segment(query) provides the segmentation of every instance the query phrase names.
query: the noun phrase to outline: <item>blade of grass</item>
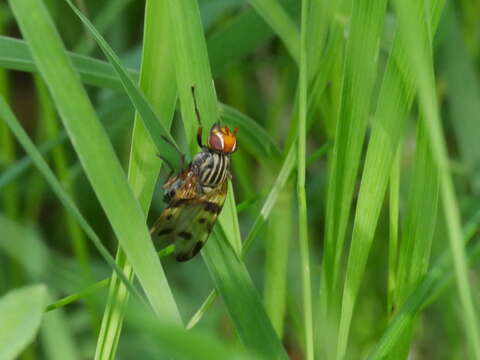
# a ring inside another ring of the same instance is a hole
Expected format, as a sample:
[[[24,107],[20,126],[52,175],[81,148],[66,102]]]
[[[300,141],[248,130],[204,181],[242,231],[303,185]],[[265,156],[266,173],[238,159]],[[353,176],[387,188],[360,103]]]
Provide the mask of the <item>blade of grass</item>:
[[[376,109],[371,138],[369,142],[356,211],[352,236],[352,242],[347,265],[347,273],[344,288],[339,340],[339,356],[345,356],[346,347],[353,309],[364,271],[374,234],[385,192],[392,163],[397,150],[407,115],[413,99],[413,75],[406,59],[406,52],[404,46],[404,38],[396,35],[381,87]],[[434,1],[430,12],[432,29],[436,28],[443,4]]]
[[[428,268],[430,256],[430,251],[437,219],[439,185],[438,172],[432,158],[423,125],[420,121],[417,125],[417,147],[413,174],[406,212],[406,217],[402,232],[399,251],[395,295],[393,306],[397,310],[411,292],[424,276]],[[408,355],[409,344],[412,336],[411,331],[407,331],[399,345],[392,353],[392,357],[400,359]]]
[[[388,318],[393,312],[394,296],[396,292],[397,280],[398,247],[398,229],[400,201],[400,168],[401,146],[399,143],[399,147],[397,150],[390,174],[389,183],[389,250],[388,273],[387,315]]]
[[[332,289],[338,275],[345,234],[355,179],[358,167],[364,135],[366,129],[371,96],[370,95],[376,75],[376,61],[378,53],[378,42],[381,32],[385,1],[381,1],[373,3],[369,2],[356,1],[353,8],[351,29],[347,44],[346,62],[344,66],[344,74],[343,91],[331,163],[331,167],[327,205],[327,224],[326,243],[324,261],[324,271],[328,289]],[[352,137],[348,134],[356,134]]]
[[[170,128],[176,100],[176,88],[174,76],[174,59],[170,50],[173,45],[165,2],[147,0],[145,7],[145,18],[140,86],[156,111],[165,122],[164,127]],[[156,155],[157,150],[140,118],[137,112],[134,125],[130,155],[128,176],[129,182],[145,213],[149,210],[150,204],[161,163]],[[109,296],[102,323],[101,335],[97,343],[96,358],[114,358],[117,349],[119,336],[121,331],[128,295],[115,278],[110,287]],[[123,254],[119,248],[118,260],[129,278],[133,278],[133,272],[129,264],[125,262]]]
[[[117,158],[103,128],[100,124],[84,89],[79,82],[79,78],[68,58],[60,38],[43,4],[37,0],[17,0],[9,2],[24,36],[30,45],[33,57],[52,95],[76,151],[98,198],[122,247],[125,251],[155,311],[159,315],[178,320],[179,316],[177,308],[150,238],[143,212],[133,196]]]
[[[471,352],[476,358],[480,358],[480,333],[478,327],[478,322],[472,300],[471,289],[468,280],[466,261],[461,232],[461,220],[452,180],[448,166],[448,155],[442,131],[435,89],[432,54],[431,48],[422,47],[432,35],[424,24],[425,10],[422,5],[414,1],[395,1],[399,22],[399,28],[405,34],[408,58],[412,67],[418,89],[420,109],[425,117],[424,121],[432,150],[432,156],[439,169],[440,175],[440,187],[443,212],[446,219],[456,278],[462,309],[463,323]]]
[[[289,250],[291,243],[293,223],[292,218],[293,183],[290,182],[279,194],[276,206],[273,210],[269,220],[267,234],[265,238],[265,251],[266,253],[265,260],[264,302],[266,310],[279,337],[282,338],[284,331],[284,321],[286,314],[287,279]]]
[[[327,201],[326,228],[321,289],[323,319],[330,335],[337,334],[336,326],[338,315],[339,283],[338,278],[340,271],[345,235],[359,162],[367,124],[373,86],[376,78],[377,60],[386,1],[382,0],[373,2],[367,1],[354,1],[350,28],[346,46],[345,63],[343,69],[343,80],[339,111],[333,150],[329,166],[330,170]],[[325,342],[327,346],[327,352],[332,356],[334,351],[332,347],[336,340],[334,336]],[[346,338],[338,339],[344,342]]]
[[[307,211],[307,206],[305,186],[306,132],[307,102],[307,88],[308,84],[307,73],[306,43],[307,25],[307,15],[310,4],[308,0],[302,0],[301,35],[300,41],[299,100],[299,107],[297,165],[297,192],[299,227],[299,239],[301,270],[303,297],[303,317],[305,337],[305,358],[308,360],[314,360],[313,328],[312,293],[311,289],[310,266]]]
[[[40,111],[42,119],[42,124],[47,138],[52,139],[59,136],[60,128],[58,121],[53,102],[43,81],[36,75],[35,80],[40,106]],[[81,268],[84,277],[90,281],[94,280],[89,265],[89,255],[85,237],[83,233],[73,217],[66,214],[65,224],[68,236],[72,241],[72,248]],[[54,165],[54,170],[59,180],[64,186],[65,190],[74,203],[76,199],[76,193],[73,180],[70,176],[68,169],[67,157],[64,146],[60,146],[52,149],[52,157]],[[95,314],[92,306],[90,308],[93,319]]]
[[[12,135],[6,124],[0,121],[0,168],[2,172],[16,160],[16,153],[15,146]],[[3,211],[12,219],[16,218],[19,212],[18,195],[18,189],[16,184],[10,184],[2,193],[2,199]],[[0,69],[0,95],[5,97],[5,98],[9,103],[10,86],[9,75],[6,70]],[[6,11],[0,11],[0,35],[5,32],[7,24]]]
[[[279,340],[266,313],[263,308],[258,294],[245,267],[233,249],[220,227],[215,227],[214,234],[219,239],[212,239],[206,245],[207,250],[202,253],[210,273],[216,284],[217,288],[225,303],[241,339],[246,348],[266,358],[289,359]],[[248,321],[239,321],[238,316],[248,317]],[[227,267],[220,260],[224,258],[229,259]]]

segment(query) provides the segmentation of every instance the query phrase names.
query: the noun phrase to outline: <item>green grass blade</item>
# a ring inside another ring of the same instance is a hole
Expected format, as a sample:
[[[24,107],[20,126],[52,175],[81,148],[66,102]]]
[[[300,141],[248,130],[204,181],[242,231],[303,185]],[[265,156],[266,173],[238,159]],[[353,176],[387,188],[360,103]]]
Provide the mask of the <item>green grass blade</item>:
[[[433,68],[432,53],[430,48],[422,46],[430,39],[431,34],[424,24],[425,10],[422,6],[414,1],[410,2],[396,1],[396,7],[399,19],[399,29],[405,34],[408,58],[413,70],[418,88],[419,104],[423,116],[432,151],[432,156],[439,169],[440,175],[440,188],[443,212],[446,220],[455,271],[466,335],[469,341],[470,349],[475,358],[480,358],[480,333],[478,327],[478,322],[472,300],[472,294],[468,279],[466,261],[461,232],[461,220],[452,180],[448,166],[448,156],[440,122],[440,118],[436,95]]]
[[[345,63],[343,69],[343,81],[337,125],[333,150],[329,166],[330,170],[327,201],[325,245],[324,249],[321,294],[323,299],[321,312],[325,318],[327,330],[326,334],[335,335],[338,312],[339,283],[338,278],[340,271],[345,235],[359,162],[367,124],[373,86],[376,78],[376,66],[386,1],[354,1],[348,39],[346,46]],[[325,341],[329,355],[333,353],[332,347],[336,340],[333,336]],[[342,335],[339,349],[342,350],[346,335]]]
[[[283,359],[288,358],[261,303],[259,296],[244,265],[234,251],[220,228],[216,227],[213,234],[219,239],[211,239],[206,246],[207,251],[203,251],[203,256],[212,277],[233,321],[240,337],[246,348],[266,358]],[[221,259],[229,259],[226,267],[226,261]]]
[[[166,9],[166,2],[150,1],[146,2],[145,13],[145,21],[140,86],[156,111],[165,122],[164,126],[168,129],[171,125],[176,99],[176,88],[174,74],[174,58],[169,50],[173,44]],[[161,164],[157,156],[157,150],[137,112],[134,125],[130,155],[128,176],[129,182],[145,213],[148,213],[156,181]],[[129,296],[115,277],[110,287],[109,296],[102,323],[101,333],[97,342],[96,358],[111,358],[115,357],[120,332],[122,327],[125,308]],[[133,278],[133,272],[130,266],[125,263],[123,254],[119,253],[117,257],[120,261],[129,278]]]
[[[398,309],[414,288],[424,276],[429,266],[431,244],[433,240],[437,217],[439,185],[438,171],[432,159],[426,135],[421,122],[417,126],[417,146],[415,162],[407,206],[405,221],[402,231],[402,237],[400,242],[395,293],[395,297],[392,305],[394,309]],[[392,353],[393,357],[400,358],[404,357],[408,354],[411,332],[407,332],[398,346]]]
[[[0,121],[0,168],[3,174],[7,167],[12,166],[16,159],[16,150],[12,135],[6,124]],[[12,218],[16,218],[19,212],[18,195],[18,186],[15,184],[11,184],[2,192],[2,204],[5,213]],[[4,97],[8,102],[10,101],[11,83],[9,73],[4,69],[0,69],[0,95]],[[6,11],[0,11],[0,34],[5,33],[7,29],[7,16]]]
[[[307,205],[305,185],[306,167],[306,128],[307,106],[307,89],[308,85],[307,70],[307,54],[306,50],[307,18],[310,4],[308,0],[302,0],[302,7],[300,53],[299,98],[299,112],[297,149],[297,195],[298,207],[299,229],[299,240],[302,286],[303,292],[302,297],[303,309],[303,316],[305,339],[305,358],[308,360],[314,360],[313,325],[312,297],[310,268],[310,262],[307,211]]]
[[[145,217],[130,189],[123,171],[103,128],[100,124],[85,91],[66,54],[60,38],[43,4],[37,0],[17,0],[9,2],[21,30],[31,48],[33,57],[51,93],[61,117],[91,184],[106,214],[121,245],[125,251],[156,313],[172,319],[179,319],[178,311],[152,243],[145,222]]]
[[[28,344],[33,341],[36,333],[39,329],[45,304],[47,300],[47,288],[43,285],[35,285],[17,289],[10,292],[0,298],[0,317],[2,320],[2,325],[0,329],[0,358],[6,360],[15,359]]]
[[[371,2],[356,1],[354,4],[350,34],[347,44],[346,62],[344,66],[344,76],[342,100],[331,162],[331,171],[327,204],[327,223],[326,244],[324,260],[324,270],[327,289],[332,289],[338,275],[345,234],[355,179],[358,167],[364,135],[366,128],[373,84],[376,77],[376,61],[385,5],[385,1]],[[354,137],[347,136],[356,133]],[[366,52],[370,56],[365,56]]]
[[[404,38],[396,37],[391,51],[379,96],[371,137],[368,147],[354,223],[354,227],[352,235],[352,243],[349,255],[342,305],[340,344],[339,352],[344,352],[346,348],[351,319],[356,298],[360,285],[376,227],[388,180],[388,175],[400,141],[407,115],[413,99],[413,79],[405,58],[406,54],[403,43]],[[436,26],[442,6],[436,3],[431,12],[432,20],[432,27]]]
[[[389,181],[389,250],[388,273],[387,311],[388,317],[393,311],[394,296],[397,284],[397,273],[398,251],[399,220],[400,198],[400,169],[401,145],[399,145],[390,174]]]
[[[286,311],[288,276],[288,261],[294,225],[292,219],[293,183],[289,182],[279,194],[278,199],[268,222],[267,234],[265,237],[265,263],[264,302],[266,310],[279,337],[283,337]]]
[[[289,16],[281,6],[278,0],[248,0],[251,5],[271,27],[283,42],[294,60],[298,63],[299,61],[299,54],[300,34],[295,24]]]

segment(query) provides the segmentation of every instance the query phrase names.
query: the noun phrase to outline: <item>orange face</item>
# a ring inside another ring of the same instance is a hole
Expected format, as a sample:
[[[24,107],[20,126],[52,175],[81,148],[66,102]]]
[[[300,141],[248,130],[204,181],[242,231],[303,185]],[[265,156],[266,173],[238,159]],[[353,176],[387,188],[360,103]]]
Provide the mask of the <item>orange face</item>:
[[[218,124],[214,124],[211,129],[210,134],[208,138],[208,147],[213,150],[219,152],[227,154],[234,153],[237,149],[236,134],[239,129],[235,128],[232,133],[227,126],[222,127]]]

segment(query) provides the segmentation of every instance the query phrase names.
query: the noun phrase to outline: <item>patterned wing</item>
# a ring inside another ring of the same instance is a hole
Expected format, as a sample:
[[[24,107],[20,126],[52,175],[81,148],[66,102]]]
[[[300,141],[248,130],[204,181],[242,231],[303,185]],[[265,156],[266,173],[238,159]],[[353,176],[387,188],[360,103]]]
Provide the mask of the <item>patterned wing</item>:
[[[197,177],[193,174],[187,177],[182,185],[177,191],[154,225],[151,231],[152,235],[156,235],[163,241],[170,243],[175,242],[175,252],[177,261],[186,261],[192,258],[199,252],[206,242],[212,230],[216,220],[223,206],[226,196],[228,188],[228,182],[226,181],[217,187],[205,194],[199,194],[197,191]]]

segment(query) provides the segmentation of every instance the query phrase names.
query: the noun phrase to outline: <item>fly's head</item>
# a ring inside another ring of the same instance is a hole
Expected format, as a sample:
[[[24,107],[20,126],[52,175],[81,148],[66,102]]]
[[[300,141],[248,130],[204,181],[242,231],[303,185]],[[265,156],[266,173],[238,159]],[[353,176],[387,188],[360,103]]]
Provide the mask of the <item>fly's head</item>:
[[[232,132],[227,126],[221,126],[217,123],[212,126],[208,139],[208,148],[216,152],[221,153],[228,155],[236,151],[237,149],[237,145],[236,134],[239,128],[235,128]]]

